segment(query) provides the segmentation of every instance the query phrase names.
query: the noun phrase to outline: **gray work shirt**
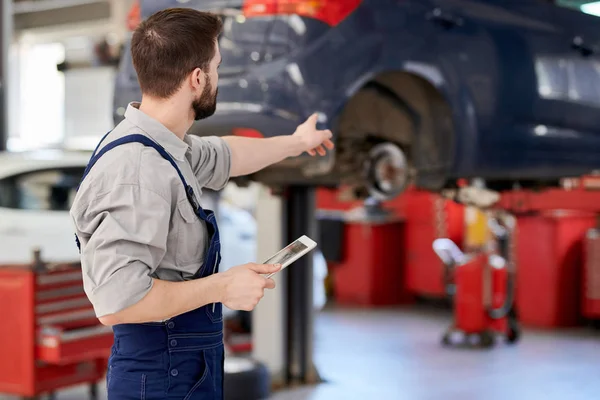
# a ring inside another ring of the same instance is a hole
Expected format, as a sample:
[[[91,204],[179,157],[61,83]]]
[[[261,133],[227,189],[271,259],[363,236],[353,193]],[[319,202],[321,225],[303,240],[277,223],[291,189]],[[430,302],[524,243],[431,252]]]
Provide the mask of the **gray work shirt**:
[[[102,156],[82,183],[70,212],[81,246],[81,261],[85,291],[92,303],[98,317],[118,312],[138,302],[148,293],[152,286],[152,278],[173,281],[189,280],[202,265],[209,242],[205,222],[199,220],[188,200],[182,183],[175,169],[154,149],[138,143],[131,143],[114,148]],[[217,137],[198,137],[187,135],[183,141],[161,124],[138,109],[139,104],[131,103],[125,114],[125,118],[106,138],[102,146],[121,137],[132,134],[143,134],[163,146],[176,162],[187,182],[199,196],[203,187],[219,191],[225,186],[230,176],[231,152],[225,141]]]

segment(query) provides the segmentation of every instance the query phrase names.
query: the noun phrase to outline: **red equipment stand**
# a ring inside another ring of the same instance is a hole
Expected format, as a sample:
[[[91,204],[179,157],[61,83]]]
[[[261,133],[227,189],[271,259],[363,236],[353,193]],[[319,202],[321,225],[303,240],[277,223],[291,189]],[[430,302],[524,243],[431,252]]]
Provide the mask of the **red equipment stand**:
[[[515,343],[519,336],[518,329],[508,310],[496,319],[490,311],[492,309],[498,310],[504,307],[508,292],[507,283],[508,276],[506,267],[492,266],[488,254],[482,252],[473,255],[467,262],[454,268],[454,281],[456,288],[456,292],[453,297],[454,307],[454,323],[443,337],[442,343],[448,345],[452,343],[451,335],[455,332],[460,332],[463,336],[464,341],[469,345],[473,344],[470,339],[474,336],[478,338],[477,344],[482,347],[490,347],[494,345],[496,334],[504,335],[509,343]],[[486,296],[490,296],[490,307],[487,306]]]
[[[51,271],[41,261],[37,251],[33,265],[0,266],[0,320],[0,352],[3,361],[0,365],[0,392],[27,398],[36,398],[41,394],[48,393],[52,396],[55,391],[74,385],[90,384],[90,398],[97,399],[97,383],[104,377],[113,340],[111,328],[100,325],[83,290],[80,264],[54,266]]]
[[[447,292],[453,303],[453,323],[441,340],[444,345],[459,344],[489,348],[493,346],[497,335],[503,335],[508,343],[515,343],[519,338],[520,334],[514,310],[515,277],[512,234],[514,230],[514,218],[502,213],[501,212],[488,222],[493,240],[481,248],[467,254],[463,253],[455,243],[447,238],[437,239],[433,242],[433,249],[448,270]],[[458,332],[462,340],[457,343],[454,338]]]
[[[600,319],[600,230],[592,229],[587,232],[585,246],[585,256],[582,291],[583,296],[582,305],[582,313],[585,318],[598,322]]]

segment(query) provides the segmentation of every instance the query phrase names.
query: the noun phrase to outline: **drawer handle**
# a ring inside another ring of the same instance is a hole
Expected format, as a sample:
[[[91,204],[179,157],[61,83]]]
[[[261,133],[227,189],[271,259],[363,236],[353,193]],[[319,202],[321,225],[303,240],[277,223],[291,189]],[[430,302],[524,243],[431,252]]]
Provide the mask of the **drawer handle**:
[[[58,347],[59,343],[64,343],[101,336],[112,333],[112,328],[106,326],[101,325],[93,327],[59,332],[55,328],[43,328],[41,333],[40,344],[46,347]]]
[[[83,294],[85,293],[83,287],[79,286],[71,287],[53,290],[38,292],[36,295],[36,300],[40,301],[74,295]]]
[[[38,285],[46,285],[63,283],[70,282],[78,281],[82,279],[82,275],[81,271],[75,271],[75,272],[56,274],[43,274],[37,276],[36,281]]]
[[[95,318],[95,312],[92,310],[81,310],[83,311],[72,312],[65,314],[54,315],[50,316],[42,317],[37,320],[40,325],[49,325],[77,321],[79,320]]]
[[[38,305],[36,307],[36,313],[40,314],[60,311],[64,311],[70,309],[88,306],[92,306],[87,298],[78,298],[76,299],[55,302],[53,303]]]

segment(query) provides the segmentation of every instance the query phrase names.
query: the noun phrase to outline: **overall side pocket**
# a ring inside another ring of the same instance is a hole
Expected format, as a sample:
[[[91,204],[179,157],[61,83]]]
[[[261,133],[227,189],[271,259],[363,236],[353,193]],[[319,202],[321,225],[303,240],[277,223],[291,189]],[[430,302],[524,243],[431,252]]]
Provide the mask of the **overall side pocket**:
[[[184,398],[184,400],[191,400],[197,398],[209,398],[211,397],[207,395],[211,395],[214,391],[214,386],[210,378],[211,374],[209,366],[210,364],[208,358],[211,354],[207,350],[203,350],[202,353],[204,361],[204,370],[200,378],[189,391]]]
[[[147,378],[145,374],[141,374],[136,376],[124,376],[116,373],[110,367],[107,376],[107,388],[108,400],[145,400],[150,398],[146,396],[146,384]]]

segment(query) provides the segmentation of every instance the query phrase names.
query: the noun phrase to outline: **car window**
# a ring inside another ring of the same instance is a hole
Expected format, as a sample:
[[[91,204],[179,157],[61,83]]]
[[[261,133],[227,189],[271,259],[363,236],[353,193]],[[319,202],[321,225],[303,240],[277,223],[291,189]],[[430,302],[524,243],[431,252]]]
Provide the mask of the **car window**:
[[[554,4],[557,6],[562,7],[573,9],[582,12],[586,14],[595,16],[600,17],[600,2],[596,0],[593,1],[589,0],[555,0]]]
[[[0,207],[7,208],[16,208],[18,204],[17,195],[17,191],[16,191],[14,179],[10,178],[0,180]]]
[[[80,181],[84,171],[82,168],[70,168],[66,169],[55,169],[39,171],[27,173],[1,181],[0,182],[0,206],[25,210],[51,211],[68,211],[72,204]]]

